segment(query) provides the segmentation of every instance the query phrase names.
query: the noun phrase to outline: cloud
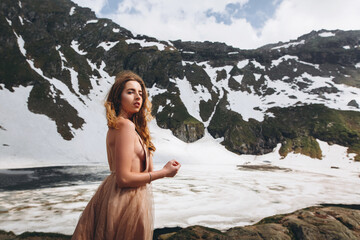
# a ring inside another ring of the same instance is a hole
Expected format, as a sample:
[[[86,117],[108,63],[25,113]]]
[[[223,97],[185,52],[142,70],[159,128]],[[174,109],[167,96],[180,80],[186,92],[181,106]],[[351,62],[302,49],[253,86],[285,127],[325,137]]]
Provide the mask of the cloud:
[[[98,14],[104,6],[106,4],[107,0],[71,0],[75,3],[82,7],[86,7],[91,8],[94,12]]]
[[[360,30],[360,1],[356,0],[349,0],[345,1],[337,0],[317,0],[319,1],[305,0],[300,1],[292,0],[284,0],[277,10],[273,19],[269,19],[262,30],[261,37],[262,42],[268,42],[287,41],[290,39],[295,39],[301,35],[311,32],[313,30],[319,30],[324,29],[333,30],[337,29],[346,30]]]
[[[205,1],[197,0],[185,0],[181,1],[171,0],[121,0],[112,12],[101,13],[101,10],[109,0],[75,0],[80,6],[91,6],[98,16],[109,18],[123,27],[127,28],[135,34],[148,35],[163,40],[172,40],[215,41],[224,42],[230,45],[244,49],[256,48],[266,44],[294,39],[313,30],[326,29],[331,30],[335,29],[350,30],[360,29],[360,1],[356,0],[281,0],[275,0],[271,1],[273,8],[269,13],[269,4],[264,5],[255,0],[209,0]],[[259,19],[262,18],[262,22],[255,22]],[[116,6],[113,0],[111,6]]]
[[[218,23],[222,22],[228,25],[232,25],[232,19],[241,19],[241,18],[245,19],[257,30],[261,29],[266,21],[272,17],[275,11],[278,6],[282,1],[282,0],[271,1],[267,0],[250,0],[242,4],[238,2],[234,3],[230,3],[226,5],[224,11],[220,12],[216,12],[211,9],[209,9],[206,13],[208,17],[212,16],[215,17]]]
[[[235,36],[233,34],[233,24],[227,25],[226,23],[217,21],[215,17],[210,17],[206,14],[209,9],[214,12],[223,12],[227,5],[234,2],[230,0],[221,1],[215,0],[208,0],[205,5],[203,1],[197,0],[169,1],[168,0],[124,0],[119,5],[116,13],[105,16],[110,18],[122,26],[132,31],[136,34],[143,34],[156,37],[160,39],[170,40],[174,40],[178,39],[203,41],[207,40],[214,41],[223,41],[228,40],[232,35],[234,39],[243,35],[238,30]],[[245,19],[236,19],[238,29],[246,29],[251,32],[252,27]],[[243,0],[237,3],[244,4],[249,0]]]
[[[231,3],[230,3],[225,6],[225,10],[220,12],[216,12],[211,9],[208,9],[206,12],[206,16],[209,17],[215,17],[217,23],[221,23],[221,22],[227,25],[231,25],[232,23],[232,18],[241,18],[242,13],[241,10],[243,9],[243,5],[240,5],[240,3],[235,3],[237,4]]]

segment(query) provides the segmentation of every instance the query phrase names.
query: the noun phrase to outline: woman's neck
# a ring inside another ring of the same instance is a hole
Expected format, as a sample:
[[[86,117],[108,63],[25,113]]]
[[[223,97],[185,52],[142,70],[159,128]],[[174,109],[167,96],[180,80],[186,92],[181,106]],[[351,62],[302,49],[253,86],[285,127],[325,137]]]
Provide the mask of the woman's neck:
[[[120,117],[131,120],[132,122],[132,119],[133,115],[128,113],[124,111],[120,111],[119,116]]]

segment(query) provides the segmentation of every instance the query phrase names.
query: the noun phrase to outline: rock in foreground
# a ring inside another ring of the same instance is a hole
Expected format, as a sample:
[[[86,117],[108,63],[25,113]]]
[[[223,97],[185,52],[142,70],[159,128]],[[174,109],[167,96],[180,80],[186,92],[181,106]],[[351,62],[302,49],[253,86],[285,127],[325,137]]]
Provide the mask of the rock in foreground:
[[[312,207],[299,210],[289,214],[277,215],[271,217],[265,218],[256,224],[249,226],[231,228],[225,232],[221,232],[215,229],[208,228],[201,226],[194,226],[188,227],[176,232],[160,235],[158,239],[164,240],[191,239],[227,239],[266,240],[270,239],[277,240],[287,240],[294,239],[298,240],[345,239],[360,239],[360,205],[321,205],[323,206]]]
[[[183,229],[179,228],[172,228],[156,229],[154,233],[154,239],[165,240],[180,240],[205,239],[230,240],[234,239],[259,240],[325,240],[331,239],[344,240],[352,240],[360,239],[360,205],[335,205],[325,204],[323,205],[303,209],[287,214],[283,214],[265,218],[256,224],[249,226],[231,228],[225,232],[214,229],[201,226],[191,226]],[[61,240],[70,239],[72,236],[54,233],[26,232],[20,235],[16,235],[11,232],[0,231],[0,240],[16,240],[20,239],[27,240]]]
[[[71,239],[71,236],[69,235],[65,235],[56,233],[52,233],[32,232],[25,232],[19,235],[16,235],[12,232],[7,232],[0,230],[0,240],[47,240],[67,240]]]

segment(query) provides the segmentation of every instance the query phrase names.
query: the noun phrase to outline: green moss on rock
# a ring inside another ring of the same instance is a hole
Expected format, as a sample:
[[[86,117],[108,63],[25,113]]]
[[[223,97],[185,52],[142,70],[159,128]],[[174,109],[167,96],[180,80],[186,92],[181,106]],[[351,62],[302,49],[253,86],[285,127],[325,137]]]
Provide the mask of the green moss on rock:
[[[260,122],[254,120],[244,121],[239,114],[226,109],[227,102],[226,97],[220,101],[213,118],[208,128],[211,135],[217,138],[224,137],[223,144],[230,150],[237,153],[257,154],[261,154],[272,151],[278,143],[283,143],[279,153],[284,157],[290,152],[302,153],[311,157],[321,159],[322,154],[319,145],[315,139],[325,141],[331,144],[334,143],[344,146],[349,147],[348,152],[357,154],[355,160],[359,160],[360,150],[360,112],[344,111],[330,109],[322,105],[313,105],[297,106],[286,108],[274,108],[267,110],[273,113],[276,117],[265,117],[264,121]]]
[[[288,153],[292,152],[296,153],[300,153],[304,155],[306,155],[312,158],[322,159],[322,152],[318,143],[315,138],[310,136],[311,137],[303,136],[305,137],[301,137],[293,139],[288,139],[283,142],[281,148],[279,149],[279,153],[282,157],[286,157]]]

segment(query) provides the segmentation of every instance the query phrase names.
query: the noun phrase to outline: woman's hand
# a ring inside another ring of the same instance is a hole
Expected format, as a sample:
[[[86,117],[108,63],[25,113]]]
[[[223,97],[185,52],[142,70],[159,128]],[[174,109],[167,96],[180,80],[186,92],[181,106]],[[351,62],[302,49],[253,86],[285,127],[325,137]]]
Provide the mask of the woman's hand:
[[[165,177],[174,177],[177,173],[181,166],[181,164],[175,160],[172,160],[168,162],[163,168],[164,174],[165,172]]]

